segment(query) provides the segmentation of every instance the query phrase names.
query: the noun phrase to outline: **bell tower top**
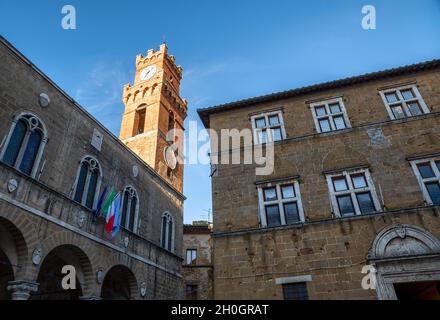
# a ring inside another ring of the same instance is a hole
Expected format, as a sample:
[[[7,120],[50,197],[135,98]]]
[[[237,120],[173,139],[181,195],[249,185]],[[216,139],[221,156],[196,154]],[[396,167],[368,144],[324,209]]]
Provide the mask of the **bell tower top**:
[[[172,55],[168,55],[168,50],[167,45],[163,43],[158,51],[154,51],[153,49],[148,49],[146,57],[141,54],[136,56],[136,72],[134,86],[142,82],[154,79],[159,80],[168,80],[179,93],[180,88],[180,82],[182,78],[182,74],[183,70],[182,67],[175,64],[175,57]]]
[[[176,134],[184,129],[184,123],[187,113],[187,100],[180,98],[180,86],[183,70],[181,66],[176,65],[174,56],[168,54],[167,44],[162,44],[157,52],[152,49],[148,50],[146,56],[140,54],[136,56],[134,84],[125,84],[123,91],[123,99],[125,110],[122,119],[120,134],[120,139],[154,169],[174,186],[177,190],[182,191],[183,187],[183,163],[176,163],[179,154],[183,149],[183,137],[174,135],[171,141],[166,137],[171,130]]]

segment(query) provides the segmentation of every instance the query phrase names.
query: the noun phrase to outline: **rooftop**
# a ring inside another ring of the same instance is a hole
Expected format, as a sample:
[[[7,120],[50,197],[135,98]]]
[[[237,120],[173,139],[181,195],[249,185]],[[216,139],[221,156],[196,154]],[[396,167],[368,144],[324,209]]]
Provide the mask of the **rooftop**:
[[[193,221],[193,224],[185,224],[183,227],[183,233],[186,234],[211,234],[212,232],[212,224],[207,223],[205,224],[200,224],[196,222],[194,223]]]
[[[363,75],[346,78],[298,88],[289,90],[251,98],[240,100],[237,101],[199,109],[197,111],[205,127],[209,129],[209,115],[237,108],[245,107],[261,103],[269,102],[298,96],[310,93],[341,87],[384,78],[397,76],[408,73],[434,69],[440,67],[440,59],[433,60],[386,70],[369,73]]]

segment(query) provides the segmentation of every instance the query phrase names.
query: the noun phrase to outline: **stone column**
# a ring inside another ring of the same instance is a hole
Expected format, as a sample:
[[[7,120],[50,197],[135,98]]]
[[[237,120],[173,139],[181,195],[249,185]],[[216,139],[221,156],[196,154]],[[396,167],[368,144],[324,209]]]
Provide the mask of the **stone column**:
[[[17,280],[13,281],[9,281],[7,289],[11,292],[12,300],[28,300],[30,296],[33,292],[37,292],[39,284],[35,282],[26,280]]]

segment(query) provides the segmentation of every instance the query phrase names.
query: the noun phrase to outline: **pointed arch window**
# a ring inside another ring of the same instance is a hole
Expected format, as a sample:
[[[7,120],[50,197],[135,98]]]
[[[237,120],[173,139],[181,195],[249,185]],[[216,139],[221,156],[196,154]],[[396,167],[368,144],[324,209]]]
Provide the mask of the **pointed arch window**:
[[[47,142],[47,133],[44,125],[40,119],[32,114],[22,113],[14,120],[5,142],[5,145],[0,154],[0,159],[5,163],[32,177],[35,177],[37,172],[44,148]]]
[[[127,186],[124,190],[123,195],[123,202],[121,216],[121,226],[128,230],[136,233],[138,228],[138,222],[139,200],[138,195],[135,189],[131,186]]]
[[[161,246],[167,250],[172,251],[173,253],[174,243],[174,224],[173,217],[167,212],[166,212],[162,215],[161,226]]]
[[[74,198],[75,201],[91,209],[93,208],[96,200],[101,178],[101,171],[99,163],[95,158],[88,156],[82,160],[79,168],[75,187]]]
[[[146,110],[146,106],[144,105],[139,107],[138,107],[135,114],[135,122],[133,135],[135,136],[140,134],[144,133],[145,129]]]
[[[174,130],[175,128],[175,118],[173,113],[171,111],[168,116],[168,131]]]

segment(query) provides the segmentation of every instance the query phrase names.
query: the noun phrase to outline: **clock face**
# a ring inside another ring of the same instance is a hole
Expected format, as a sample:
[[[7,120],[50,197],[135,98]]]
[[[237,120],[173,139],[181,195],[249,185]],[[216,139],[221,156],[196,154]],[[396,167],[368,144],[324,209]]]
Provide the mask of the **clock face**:
[[[164,158],[167,165],[171,170],[174,170],[177,166],[177,157],[174,148],[171,146],[164,148]]]
[[[142,70],[140,76],[140,80],[145,81],[143,80],[148,80],[152,78],[156,72],[156,70],[157,70],[155,65],[152,65]]]

